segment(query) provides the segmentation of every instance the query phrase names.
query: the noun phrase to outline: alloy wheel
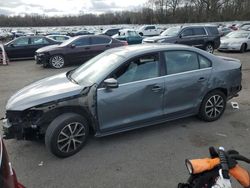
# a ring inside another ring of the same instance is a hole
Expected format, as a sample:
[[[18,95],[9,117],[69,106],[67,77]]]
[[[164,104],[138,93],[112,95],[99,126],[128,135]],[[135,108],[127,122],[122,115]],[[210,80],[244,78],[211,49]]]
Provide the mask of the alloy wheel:
[[[53,67],[58,69],[63,67],[64,65],[64,58],[62,56],[56,55],[57,56],[53,56],[51,59],[51,64]]]
[[[209,53],[213,53],[214,51],[214,49],[212,45],[210,44],[209,43],[206,47],[206,51]]]
[[[86,133],[85,134],[85,129],[84,125],[78,122],[74,122],[67,125],[63,128],[59,134],[57,140],[57,144],[58,148],[61,152],[68,153],[77,150],[81,145],[84,142]]]
[[[219,95],[214,95],[210,97],[207,101],[205,107],[205,112],[207,116],[211,118],[215,118],[219,116],[220,116],[224,109],[225,108],[224,103],[224,99]]]

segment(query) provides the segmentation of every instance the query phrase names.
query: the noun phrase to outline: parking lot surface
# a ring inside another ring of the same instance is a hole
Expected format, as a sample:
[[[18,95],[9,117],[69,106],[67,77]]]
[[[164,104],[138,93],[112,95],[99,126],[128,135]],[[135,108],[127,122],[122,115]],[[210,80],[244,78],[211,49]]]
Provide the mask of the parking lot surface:
[[[47,151],[43,142],[39,142],[8,140],[5,142],[11,160],[20,181],[29,188],[76,188],[80,187],[85,188],[140,188],[157,187],[172,188],[177,186],[178,182],[183,182],[189,176],[183,161],[187,158],[191,158],[204,157],[208,156],[208,146],[223,146],[227,149],[236,149],[246,156],[250,156],[249,146],[250,142],[250,52],[244,53],[215,53],[218,55],[240,59],[243,64],[243,89],[240,93],[240,96],[229,101],[224,115],[217,121],[209,123],[201,121],[195,117],[187,118],[111,136],[100,138],[91,137],[85,147],[77,154],[69,158],[63,159],[59,159],[55,157]],[[50,69],[45,69],[35,64],[33,60],[21,61],[11,62],[9,66],[0,66],[0,117],[4,117],[6,103],[9,97],[24,86],[42,78],[72,69],[75,67],[68,67],[60,70]],[[240,109],[236,110],[231,107],[230,101],[238,102]],[[249,171],[250,166],[246,166]]]

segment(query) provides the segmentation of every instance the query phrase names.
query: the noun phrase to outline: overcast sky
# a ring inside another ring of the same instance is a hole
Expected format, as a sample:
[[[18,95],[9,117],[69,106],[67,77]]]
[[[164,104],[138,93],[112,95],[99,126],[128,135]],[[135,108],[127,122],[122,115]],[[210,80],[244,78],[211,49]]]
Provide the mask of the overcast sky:
[[[115,11],[127,10],[131,10],[139,8],[148,0],[0,0],[0,14],[9,15],[35,14],[44,14],[49,16],[62,15],[73,15],[81,13],[99,13]]]

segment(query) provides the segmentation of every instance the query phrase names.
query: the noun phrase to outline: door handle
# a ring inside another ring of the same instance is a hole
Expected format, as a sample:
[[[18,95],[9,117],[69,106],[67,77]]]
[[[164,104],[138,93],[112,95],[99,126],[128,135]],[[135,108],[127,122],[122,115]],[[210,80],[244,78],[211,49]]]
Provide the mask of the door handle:
[[[110,47],[110,45],[106,45],[106,47]]]
[[[83,48],[87,50],[91,48],[89,47],[85,47],[86,48]]]
[[[153,86],[153,88],[151,90],[154,92],[158,92],[162,90],[162,87],[155,85],[157,86]]]
[[[202,82],[206,80],[206,78],[202,77],[198,79],[198,82]]]

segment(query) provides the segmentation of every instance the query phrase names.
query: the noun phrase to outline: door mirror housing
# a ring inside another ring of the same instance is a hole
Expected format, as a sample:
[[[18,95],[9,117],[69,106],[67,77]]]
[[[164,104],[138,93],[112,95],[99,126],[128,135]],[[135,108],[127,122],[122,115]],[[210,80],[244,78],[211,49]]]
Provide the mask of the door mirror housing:
[[[75,44],[71,44],[70,46],[71,48],[75,48],[77,46]]]
[[[118,84],[119,85],[117,80],[113,78],[109,78],[105,80],[104,81],[104,85],[107,89],[118,88]]]
[[[8,46],[13,47],[14,47],[16,46],[12,43]]]

